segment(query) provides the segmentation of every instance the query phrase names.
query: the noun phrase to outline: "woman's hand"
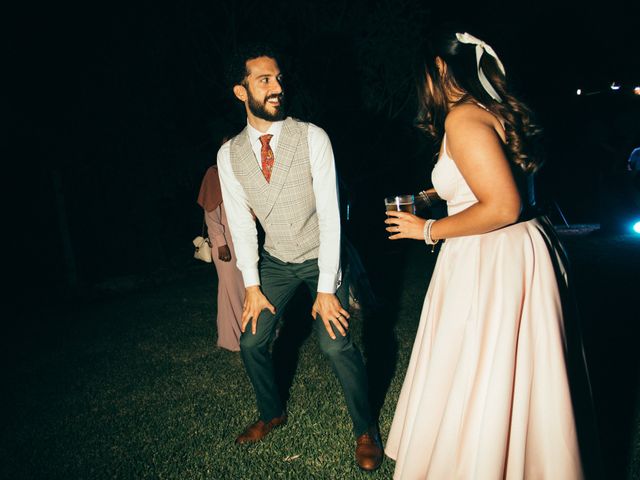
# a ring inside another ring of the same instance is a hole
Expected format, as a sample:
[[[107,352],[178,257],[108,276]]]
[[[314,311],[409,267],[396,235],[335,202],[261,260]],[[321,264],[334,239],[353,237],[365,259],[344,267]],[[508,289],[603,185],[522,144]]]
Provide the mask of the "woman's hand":
[[[389,238],[390,240],[407,239],[424,240],[424,227],[426,220],[409,213],[397,211],[387,211],[386,213],[388,217],[385,221],[387,225],[386,230],[392,234]]]
[[[225,262],[229,262],[231,259],[231,254],[230,249],[227,245],[223,245],[218,247],[218,257],[221,261]]]

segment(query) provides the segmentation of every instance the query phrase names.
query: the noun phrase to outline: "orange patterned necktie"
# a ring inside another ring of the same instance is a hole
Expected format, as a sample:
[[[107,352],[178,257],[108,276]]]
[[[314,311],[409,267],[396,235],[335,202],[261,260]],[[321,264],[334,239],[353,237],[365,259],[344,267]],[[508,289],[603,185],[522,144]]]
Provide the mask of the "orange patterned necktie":
[[[259,137],[262,145],[261,152],[261,157],[262,171],[265,178],[269,184],[274,162],[274,157],[273,152],[269,144],[269,142],[273,135],[269,134],[266,134]]]

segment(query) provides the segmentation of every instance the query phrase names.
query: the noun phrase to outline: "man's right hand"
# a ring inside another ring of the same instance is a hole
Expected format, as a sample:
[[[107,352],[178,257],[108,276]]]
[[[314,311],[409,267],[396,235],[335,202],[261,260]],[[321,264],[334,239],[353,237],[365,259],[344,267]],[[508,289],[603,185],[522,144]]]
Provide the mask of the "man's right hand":
[[[243,309],[242,318],[242,324],[241,329],[244,334],[247,325],[251,320],[251,331],[255,336],[258,316],[265,309],[269,310],[272,314],[275,314],[275,308],[268,300],[261,291],[260,286],[254,286],[246,287],[246,292]]]

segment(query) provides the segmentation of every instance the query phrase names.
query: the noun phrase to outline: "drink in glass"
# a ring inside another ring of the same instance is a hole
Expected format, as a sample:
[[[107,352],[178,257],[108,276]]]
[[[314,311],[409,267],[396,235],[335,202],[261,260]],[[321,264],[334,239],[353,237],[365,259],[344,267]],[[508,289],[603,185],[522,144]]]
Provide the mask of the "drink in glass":
[[[399,196],[387,197],[385,199],[385,205],[386,211],[401,211],[413,214],[415,213],[415,202],[414,195],[397,195]]]

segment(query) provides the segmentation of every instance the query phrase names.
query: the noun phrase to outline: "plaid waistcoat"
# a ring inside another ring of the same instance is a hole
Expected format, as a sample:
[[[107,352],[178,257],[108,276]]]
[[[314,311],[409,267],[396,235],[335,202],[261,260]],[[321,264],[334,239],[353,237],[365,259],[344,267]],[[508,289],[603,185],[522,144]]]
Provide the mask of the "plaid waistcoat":
[[[266,182],[251,146],[246,128],[231,140],[230,149],[231,165],[235,176],[243,188],[249,204],[265,231],[265,250],[273,256],[285,262],[298,263],[318,257],[319,245],[319,227],[314,196],[307,134],[308,124],[289,118],[284,121],[278,144],[274,153],[275,160],[270,183]]]

